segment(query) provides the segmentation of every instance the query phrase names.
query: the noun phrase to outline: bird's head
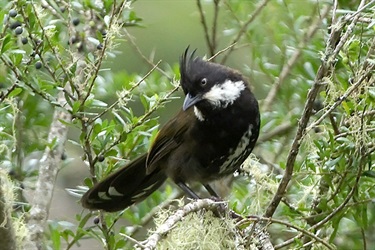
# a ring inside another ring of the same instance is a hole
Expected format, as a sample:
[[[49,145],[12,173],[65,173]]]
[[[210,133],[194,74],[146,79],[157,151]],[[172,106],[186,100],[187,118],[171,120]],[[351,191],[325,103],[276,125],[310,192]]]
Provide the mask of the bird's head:
[[[243,90],[247,88],[247,85],[242,76],[237,72],[229,68],[219,64],[206,61],[199,57],[194,56],[195,50],[191,53],[189,53],[188,47],[180,59],[181,86],[186,96],[183,106],[183,110],[186,110],[191,107],[194,106],[199,109],[204,107],[205,109],[218,110],[225,108],[234,103],[240,96]]]

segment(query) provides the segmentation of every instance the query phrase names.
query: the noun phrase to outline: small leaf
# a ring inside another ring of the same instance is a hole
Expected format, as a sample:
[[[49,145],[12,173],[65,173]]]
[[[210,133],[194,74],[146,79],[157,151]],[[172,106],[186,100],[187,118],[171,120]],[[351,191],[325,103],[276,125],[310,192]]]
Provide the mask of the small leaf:
[[[22,88],[16,88],[12,91],[11,92],[8,96],[9,97],[13,97],[18,95],[22,92]]]
[[[371,170],[366,170],[368,171],[364,171],[362,174],[363,176],[372,177],[370,178],[375,178],[375,171]]]
[[[111,150],[109,150],[109,151],[105,153],[105,157],[112,156],[117,156],[118,153],[117,150],[113,149]]]
[[[11,43],[9,43],[11,39],[11,37],[9,34],[7,35],[2,39],[0,41],[3,40],[1,50],[1,54],[5,52],[11,47]]]
[[[97,39],[93,37],[87,37],[88,41],[89,41],[95,45],[101,44],[99,43],[101,42]]]
[[[84,180],[84,184],[89,187],[92,187],[93,186],[93,182],[91,178],[85,178]]]
[[[75,101],[73,104],[72,110],[74,114],[75,113],[79,110],[81,103],[80,101]]]
[[[92,105],[99,107],[107,107],[108,105],[108,104],[102,101],[95,99],[92,101]]]

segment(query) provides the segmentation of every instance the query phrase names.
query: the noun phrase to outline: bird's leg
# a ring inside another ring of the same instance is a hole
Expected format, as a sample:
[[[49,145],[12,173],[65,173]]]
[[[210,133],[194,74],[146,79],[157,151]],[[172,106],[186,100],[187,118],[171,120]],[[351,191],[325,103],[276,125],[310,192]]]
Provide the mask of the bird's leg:
[[[195,199],[200,199],[200,197],[189,187],[183,182],[176,182],[177,185],[188,195],[192,198]],[[223,203],[222,206],[219,206],[216,211],[213,211],[214,215],[218,217],[223,217],[227,210],[228,210],[227,206]],[[213,190],[211,186],[207,184],[203,184],[203,185],[206,189],[213,197],[215,201],[222,201],[218,194]],[[237,220],[238,221],[243,218],[232,210],[229,210],[229,213],[232,218]]]
[[[222,201],[221,197],[217,194],[209,184],[203,184],[203,185],[206,189],[213,197],[215,201]],[[243,217],[235,212],[233,210],[229,209],[229,215],[234,219],[238,221],[239,221],[244,218]],[[217,213],[214,213],[217,215],[218,213],[224,214],[227,209],[228,211],[228,208],[224,203],[223,206],[218,207],[218,210],[222,210]],[[221,217],[223,216],[218,216]]]
[[[189,187],[183,182],[177,182],[176,184],[188,195],[192,198],[195,199],[200,199],[200,197]]]
[[[221,199],[221,198],[209,184],[203,184],[203,185],[210,194],[211,195],[214,197]]]

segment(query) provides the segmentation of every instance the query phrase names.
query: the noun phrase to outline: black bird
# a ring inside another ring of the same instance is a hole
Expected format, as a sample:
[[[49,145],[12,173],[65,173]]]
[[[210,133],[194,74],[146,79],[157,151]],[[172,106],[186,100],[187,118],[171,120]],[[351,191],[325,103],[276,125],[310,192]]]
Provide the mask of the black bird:
[[[186,183],[201,182],[212,196],[217,196],[216,192],[209,186],[208,182],[233,174],[250,154],[258,138],[260,125],[260,117],[257,100],[249,88],[247,82],[241,74],[225,66],[207,61],[195,56],[186,49],[180,60],[181,86],[186,96],[181,111],[161,128],[148,153],[142,155],[123,168],[113,173],[96,184],[82,196],[82,206],[91,209],[100,209],[111,212],[124,209],[135,203],[142,201],[160,187],[169,176],[181,189],[191,197],[196,199],[200,198],[189,187]]]

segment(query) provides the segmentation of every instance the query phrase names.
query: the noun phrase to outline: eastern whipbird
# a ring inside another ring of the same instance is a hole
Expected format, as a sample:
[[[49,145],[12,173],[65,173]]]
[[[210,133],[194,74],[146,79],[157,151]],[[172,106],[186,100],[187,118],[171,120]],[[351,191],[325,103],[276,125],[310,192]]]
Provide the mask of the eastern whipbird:
[[[142,155],[124,167],[104,178],[85,193],[81,200],[83,207],[91,209],[100,209],[111,212],[124,209],[145,199],[161,186],[167,178],[173,180],[186,194],[195,199],[200,198],[187,184],[197,182],[202,183],[210,194],[217,197],[216,192],[209,186],[208,182],[233,174],[241,165],[249,155],[254,147],[259,134],[260,118],[258,103],[250,89],[247,82],[239,72],[222,65],[206,61],[190,52],[188,48],[180,59],[180,83],[186,96],[181,111],[162,127],[151,146],[149,152]]]

